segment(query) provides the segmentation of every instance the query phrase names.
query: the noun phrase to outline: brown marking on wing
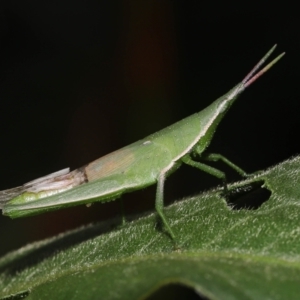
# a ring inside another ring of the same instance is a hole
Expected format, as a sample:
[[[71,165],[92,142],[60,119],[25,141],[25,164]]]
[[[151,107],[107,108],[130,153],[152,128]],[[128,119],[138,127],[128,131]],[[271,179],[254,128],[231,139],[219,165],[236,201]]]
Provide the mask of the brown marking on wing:
[[[82,178],[82,182],[80,184],[86,183],[89,182],[86,172],[86,169],[87,165],[82,167],[81,167],[74,171],[77,171],[81,173]]]
[[[131,165],[135,158],[132,149],[123,148],[123,149],[118,150],[100,158],[94,161],[87,165],[85,169],[85,173],[89,181],[95,180],[115,174],[122,174],[126,170],[129,165]]]

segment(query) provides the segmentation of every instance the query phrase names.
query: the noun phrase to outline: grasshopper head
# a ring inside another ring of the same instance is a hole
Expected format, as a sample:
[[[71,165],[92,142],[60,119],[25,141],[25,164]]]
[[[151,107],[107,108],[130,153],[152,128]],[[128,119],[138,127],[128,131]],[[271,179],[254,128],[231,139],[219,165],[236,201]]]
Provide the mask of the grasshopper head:
[[[202,153],[209,144],[219,123],[223,118],[231,106],[242,92],[262,75],[267,71],[278,61],[282,58],[285,53],[279,55],[266,66],[258,72],[257,72],[262,65],[276,48],[276,44],[268,52],[256,65],[247,75],[243,80],[228,92],[224,95],[215,101],[209,106],[199,113],[199,117],[201,125],[201,128],[204,128],[203,135],[199,138],[198,147],[195,152]]]
[[[253,83],[266,72],[286,54],[284,52],[271,61],[271,62],[258,72],[257,72],[259,69],[273,52],[275,49],[277,45],[274,45],[264,56],[254,67],[246,76],[243,80],[232,89],[223,96],[222,99],[219,104],[220,113],[226,112],[228,109],[241,93],[248,87]]]

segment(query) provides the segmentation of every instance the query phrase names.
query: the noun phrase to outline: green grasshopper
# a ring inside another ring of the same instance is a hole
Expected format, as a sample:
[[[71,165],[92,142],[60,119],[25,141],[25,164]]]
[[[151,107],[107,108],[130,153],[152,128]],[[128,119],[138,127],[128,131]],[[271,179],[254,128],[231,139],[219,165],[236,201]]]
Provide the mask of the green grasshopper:
[[[243,176],[249,176],[244,171],[220,154],[210,154],[204,153],[211,141],[219,123],[240,94],[258,78],[275,64],[285,53],[279,55],[260,71],[256,73],[275,49],[276,44],[258,63],[244,79],[228,92],[201,111],[190,116],[164,129],[121,149],[100,158],[78,169],[71,171],[65,169],[37,179],[18,187],[6,190],[0,192],[0,207],[4,215],[14,218],[32,215],[46,212],[61,208],[94,202],[106,202],[114,200],[123,194],[157,184],[155,204],[156,211],[170,236],[176,238],[164,213],[164,186],[166,178],[172,173],[179,168],[182,163],[192,166],[223,180],[225,194],[227,190],[225,173],[204,163],[208,161],[222,161]],[[198,158],[199,162],[193,159]]]

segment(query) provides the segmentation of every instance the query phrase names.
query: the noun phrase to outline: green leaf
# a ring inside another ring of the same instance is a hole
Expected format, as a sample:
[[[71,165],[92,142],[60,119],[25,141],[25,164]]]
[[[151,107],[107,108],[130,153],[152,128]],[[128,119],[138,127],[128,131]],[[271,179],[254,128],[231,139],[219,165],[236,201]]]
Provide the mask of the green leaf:
[[[298,182],[300,177],[300,157],[296,157],[247,179],[229,186],[230,200],[234,199],[237,207],[251,206],[256,200],[255,193],[261,185],[272,193],[270,198],[256,209],[234,209],[227,204],[220,188],[202,194],[176,203],[166,208],[166,214],[177,237],[177,243],[173,242],[157,223],[158,219],[155,213],[134,220],[121,227],[113,226],[113,222],[92,225],[40,242],[32,244],[9,254],[0,259],[0,296],[6,299],[100,299],[136,299],[146,297],[166,284],[179,284],[189,287],[208,299],[298,299],[300,290],[300,186]],[[251,201],[245,199],[250,194],[254,195]]]

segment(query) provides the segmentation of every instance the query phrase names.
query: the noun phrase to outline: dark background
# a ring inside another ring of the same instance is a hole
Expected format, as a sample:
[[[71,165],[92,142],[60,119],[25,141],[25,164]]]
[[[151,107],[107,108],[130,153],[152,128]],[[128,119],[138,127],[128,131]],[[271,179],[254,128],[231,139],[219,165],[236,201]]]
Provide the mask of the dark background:
[[[266,168],[299,153],[300,147],[299,136],[300,126],[299,81],[300,21],[296,7],[266,2],[239,2],[235,4],[227,1],[116,1],[83,0],[61,1],[2,1],[0,5],[0,146],[0,190],[10,188],[66,167],[77,168],[101,156],[146,136],[195,112],[201,110],[238,83],[275,42],[279,44],[277,54],[286,50],[284,59],[247,91],[232,108],[221,124],[210,147],[210,152],[220,152],[249,172]],[[90,209],[82,206],[22,219],[11,220],[7,217],[0,216],[0,255],[31,242],[42,239],[91,222],[101,221],[118,215],[119,207],[116,201],[110,203],[93,205]],[[167,181],[166,199],[168,203],[219,184],[218,180],[184,166]],[[123,196],[127,214],[154,209],[155,187]],[[223,170],[228,171],[230,181],[240,178],[223,166]]]

